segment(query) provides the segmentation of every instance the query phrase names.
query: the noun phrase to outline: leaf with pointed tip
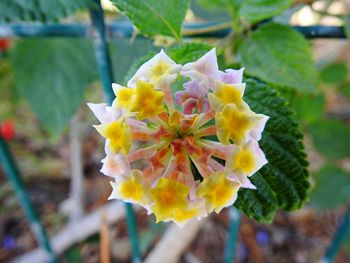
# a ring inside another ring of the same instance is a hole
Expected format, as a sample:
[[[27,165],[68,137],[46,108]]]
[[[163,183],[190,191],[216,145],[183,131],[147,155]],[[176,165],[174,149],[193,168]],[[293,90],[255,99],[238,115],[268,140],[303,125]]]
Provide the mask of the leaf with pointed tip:
[[[149,36],[160,35],[172,36],[181,41],[181,27],[189,5],[189,0],[111,0],[114,5],[129,18],[142,33]]]

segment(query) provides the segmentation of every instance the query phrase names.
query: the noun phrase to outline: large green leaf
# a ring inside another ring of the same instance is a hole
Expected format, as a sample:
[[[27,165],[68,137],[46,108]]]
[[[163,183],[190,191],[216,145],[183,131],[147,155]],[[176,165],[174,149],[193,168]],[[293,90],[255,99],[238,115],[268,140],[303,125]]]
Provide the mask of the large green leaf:
[[[328,84],[337,84],[341,83],[346,80],[346,79],[348,72],[348,67],[346,63],[344,62],[336,62],[326,66],[322,69],[320,73],[320,77],[322,81]]]
[[[312,193],[311,204],[314,207],[320,210],[334,208],[345,203],[350,200],[350,174],[339,168],[334,166],[325,166],[315,175],[316,185]]]
[[[93,51],[91,43],[85,40],[71,39],[31,39],[29,40],[22,40],[18,42],[11,55],[12,62],[15,72],[15,77],[16,85],[20,93],[28,100],[31,107],[38,117],[41,122],[52,135],[57,135],[62,130],[81,104],[85,89],[92,80],[96,78],[96,65]]]
[[[122,12],[128,17],[143,34],[151,36],[159,34],[162,35],[172,36],[181,41],[181,26],[189,6],[189,0],[111,0],[118,8]]]
[[[244,18],[251,22],[257,22],[274,16],[281,13],[285,10],[291,5],[292,1],[290,0],[246,0],[242,2],[240,10],[240,15]]]
[[[244,42],[239,50],[241,57],[241,61],[248,74],[258,77],[266,82],[273,84],[292,88],[303,91],[311,91],[315,89],[316,81],[316,71],[313,64],[311,50],[309,43],[305,40],[303,36],[288,26],[273,23],[269,23],[262,26],[252,33],[250,37]]]
[[[259,144],[265,153],[269,162],[251,178],[253,183],[257,186],[257,190],[245,189],[240,190],[236,204],[237,207],[249,216],[254,218],[259,221],[267,222],[272,220],[275,210],[279,208],[286,210],[293,210],[299,208],[307,198],[310,185],[308,179],[307,165],[306,156],[303,149],[302,136],[296,123],[293,119],[293,112],[282,97],[278,96],[275,90],[262,83],[250,79],[246,80],[247,86],[245,95],[245,99],[252,109],[256,112],[268,115],[270,118],[266,126],[261,140]]]
[[[126,85],[126,83],[136,71],[131,73],[133,74],[129,78],[125,78],[131,65],[133,64],[134,60],[149,53],[151,51],[155,51],[160,48],[152,46],[152,40],[144,38],[139,38],[131,43],[128,39],[122,39],[112,40],[110,43],[110,47],[112,56],[112,60],[114,73],[116,83],[122,83]],[[123,83],[123,80],[127,81]]]
[[[326,102],[325,97],[323,93],[312,94],[302,93],[298,93],[293,96],[290,100],[291,105],[296,111],[298,120],[305,124],[309,124],[319,120],[322,118],[325,111],[326,106]]]
[[[350,133],[350,127],[343,123],[339,121],[335,120],[321,120],[309,126],[314,145],[318,151],[319,150],[322,154],[331,159],[337,159],[346,157],[350,155],[350,141],[349,137]]]
[[[80,9],[87,8],[93,6],[93,1],[89,0],[46,0],[0,0],[0,22],[25,21],[41,21],[45,22],[50,21],[55,21],[60,18],[65,17],[72,14]]]

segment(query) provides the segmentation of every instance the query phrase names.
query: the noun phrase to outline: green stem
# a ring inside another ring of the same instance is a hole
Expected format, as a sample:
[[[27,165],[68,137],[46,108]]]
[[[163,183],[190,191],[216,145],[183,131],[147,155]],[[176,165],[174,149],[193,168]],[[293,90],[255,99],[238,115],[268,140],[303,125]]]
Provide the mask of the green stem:
[[[48,254],[50,258],[50,262],[57,262],[57,259],[44,228],[40,221],[39,217],[31,201],[24,185],[15,161],[10,152],[7,146],[5,141],[0,137],[0,162],[2,166],[4,171],[8,178],[20,202],[26,216],[30,223],[31,230],[32,230],[36,238],[38,243]]]
[[[239,212],[236,208],[232,206],[229,211],[230,215],[230,223],[228,237],[225,248],[224,253],[224,258],[223,262],[226,263],[232,263],[234,259],[237,241],[239,230],[241,220]]]
[[[347,211],[346,211],[344,216],[341,221],[334,235],[330,245],[329,246],[326,250],[324,257],[320,260],[320,263],[330,263],[334,262],[336,256],[338,251],[340,248],[343,242],[350,233],[350,205],[348,205]]]
[[[112,87],[113,78],[112,67],[109,51],[106,39],[106,31],[104,19],[104,15],[103,10],[101,6],[100,0],[94,0],[97,6],[90,11],[92,23],[92,25],[95,31],[95,47],[96,57],[98,65],[100,75],[102,82],[102,87],[104,92],[106,103],[112,104],[115,97]],[[136,263],[140,262],[140,256],[139,243],[137,231],[137,227],[135,215],[131,204],[125,203],[127,225],[131,243],[133,262]]]

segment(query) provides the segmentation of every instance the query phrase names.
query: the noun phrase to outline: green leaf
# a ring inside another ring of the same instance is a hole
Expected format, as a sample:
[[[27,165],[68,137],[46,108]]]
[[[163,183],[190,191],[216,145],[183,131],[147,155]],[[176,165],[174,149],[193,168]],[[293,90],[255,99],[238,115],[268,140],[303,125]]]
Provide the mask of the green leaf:
[[[335,166],[324,166],[320,171],[315,174],[316,184],[315,188],[313,190],[311,198],[311,205],[315,208],[321,210],[327,209],[334,208],[345,203],[350,200],[350,174],[339,168]]]
[[[340,91],[350,102],[350,82],[346,82],[345,84],[344,82],[344,86],[343,84],[341,88]]]
[[[269,162],[251,178],[253,183],[257,186],[257,190],[245,189],[241,189],[238,195],[238,199],[235,205],[247,215],[261,222],[270,222],[277,208],[281,208],[285,210],[293,210],[301,207],[307,198],[310,185],[308,179],[308,173],[306,169],[307,163],[302,142],[302,135],[296,123],[293,119],[293,111],[288,106],[286,100],[279,96],[275,90],[264,84],[248,78],[246,85],[245,99],[254,112],[267,114],[270,118],[264,130],[262,139],[259,143]]]
[[[350,132],[350,127],[343,123],[339,121],[335,120],[321,120],[310,125],[310,131],[314,144],[315,148],[321,152],[322,154],[331,159],[336,159],[343,158],[350,155],[350,142],[349,138]]]
[[[244,42],[239,50],[242,64],[246,68],[246,72],[250,75],[255,76],[267,82],[275,85],[287,87],[302,91],[314,91],[316,83],[316,72],[312,60],[311,49],[309,43],[305,40],[303,36],[288,26],[273,23],[269,23],[262,26],[252,33],[250,37]]]
[[[343,62],[337,62],[328,65],[323,68],[320,73],[320,77],[323,82],[330,84],[338,84],[342,82],[346,79],[348,71],[347,63]]]
[[[325,111],[326,103],[324,94],[321,93],[317,94],[311,94],[299,93],[301,94],[297,94],[289,101],[291,102],[291,106],[296,110],[298,120],[306,124],[309,124],[318,120],[321,119]]]
[[[291,0],[246,0],[242,2],[240,11],[240,15],[247,20],[253,23],[255,23],[274,16],[281,13],[285,10],[289,8],[292,2]]]
[[[112,40],[110,43],[111,55],[114,73],[116,83],[123,83],[123,81],[135,59],[146,54],[148,54],[152,51],[157,51],[159,48],[154,47],[152,44],[152,40],[144,38],[138,38],[131,43],[128,39],[122,39]],[[132,74],[126,81],[126,83],[136,71],[131,73]]]
[[[169,55],[176,63],[181,64],[185,64],[189,62],[194,61],[198,59],[208,52],[214,47],[210,45],[203,43],[187,43],[189,44],[184,44],[171,49],[167,52]]]
[[[49,0],[51,1],[43,0],[29,0],[2,0],[0,3],[0,22],[28,21],[40,21],[45,22],[52,21],[56,21],[60,18],[62,18],[72,14],[81,9],[88,8],[94,6],[92,0]]]
[[[28,101],[31,107],[38,117],[41,122],[47,129],[51,135],[57,136],[67,124],[70,119],[79,107],[82,101],[85,89],[96,77],[96,65],[93,51],[91,43],[85,40],[71,39],[30,39],[18,41],[16,46],[11,54],[11,58],[15,74],[16,85],[19,91]]]
[[[179,41],[182,39],[181,34],[181,26],[185,17],[189,4],[189,0],[111,0],[113,4],[117,6],[118,9],[126,15],[143,34],[151,36],[158,34],[175,37]]]
[[[230,21],[231,17],[228,11],[227,6],[227,1],[231,1],[229,0],[192,0],[191,3],[191,10],[195,15],[195,16],[207,21],[221,22],[225,22]]]

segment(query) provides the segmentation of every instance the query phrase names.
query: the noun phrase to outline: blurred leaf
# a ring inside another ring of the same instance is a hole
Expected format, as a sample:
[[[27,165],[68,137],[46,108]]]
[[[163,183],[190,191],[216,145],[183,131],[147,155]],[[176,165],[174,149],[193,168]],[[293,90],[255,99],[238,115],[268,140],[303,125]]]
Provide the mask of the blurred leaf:
[[[96,66],[93,49],[91,43],[85,40],[71,39],[46,39],[31,39],[18,41],[11,55],[12,63],[14,68],[16,85],[20,93],[28,100],[31,107],[51,135],[57,136],[67,124],[70,119],[78,109],[82,101],[85,89],[96,77]]]
[[[52,21],[56,21],[60,18],[68,16],[74,13],[80,9],[88,8],[93,6],[93,2],[90,0],[49,0],[51,1],[43,0],[0,0],[0,22],[27,21],[41,21],[45,22]]]
[[[346,82],[348,83],[343,83],[345,84],[341,87],[340,91],[350,102],[350,82]]]
[[[236,14],[252,23],[255,23],[282,13],[289,8],[292,2],[291,0],[235,0],[198,0],[197,2],[204,8],[213,12],[217,12],[217,10],[226,10],[226,12],[232,14],[233,16]]]
[[[320,120],[310,125],[310,131],[314,144],[315,148],[321,152],[322,154],[331,159],[336,159],[343,158],[350,155],[350,141],[349,137],[350,133],[350,127],[343,123],[336,120]]]
[[[231,1],[229,0],[192,0],[191,3],[191,9],[196,16],[197,17],[201,18],[207,21],[223,22],[230,21],[231,17],[226,7],[227,7],[227,1]]]
[[[159,49],[152,45],[152,40],[143,38],[137,38],[132,44],[128,39],[124,39],[112,40],[110,43],[111,54],[114,73],[116,83],[122,83],[126,76],[128,71],[135,59],[139,57],[149,53],[151,51],[155,51]],[[127,80],[131,79],[129,77]]]
[[[130,19],[143,34],[151,36],[160,34],[160,35],[174,36],[178,41],[182,39],[181,32],[181,27],[189,5],[189,0],[111,0],[114,5]]]
[[[334,208],[345,203],[350,200],[350,175],[341,169],[335,166],[324,166],[319,172],[315,174],[316,185],[312,193],[311,204],[314,208],[321,210],[327,209]]]
[[[242,1],[242,3],[240,11],[240,15],[244,18],[253,23],[255,23],[274,16],[281,13],[289,7],[293,1],[289,0],[244,0],[246,1]]]
[[[251,178],[252,182],[257,186],[257,190],[245,189],[240,190],[237,201],[235,205],[250,217],[263,222],[271,222],[275,211],[279,208],[286,210],[293,210],[301,207],[307,198],[310,185],[308,179],[308,173],[306,169],[307,163],[302,142],[302,135],[296,123],[292,118],[293,112],[288,106],[286,100],[277,95],[276,91],[265,84],[249,79],[248,80],[245,95],[245,99],[253,111],[271,116],[264,130],[262,139],[259,143],[269,162]]]
[[[321,80],[326,83],[331,84],[337,84],[342,82],[346,79],[348,71],[347,64],[344,62],[337,62],[328,65],[321,70],[320,75]]]
[[[303,122],[307,124],[309,124],[320,119],[322,119],[321,118],[325,111],[325,103],[326,103],[324,94],[309,94],[299,93],[301,94],[296,94],[291,100],[291,105],[296,111],[298,119]]]
[[[246,68],[246,72],[250,75],[258,77],[267,82],[276,85],[289,87],[301,91],[314,91],[316,83],[316,72],[312,60],[311,49],[309,43],[305,40],[303,36],[288,26],[273,23],[269,23],[262,26],[252,33],[250,37],[244,42],[239,50],[241,56],[242,64]]]

